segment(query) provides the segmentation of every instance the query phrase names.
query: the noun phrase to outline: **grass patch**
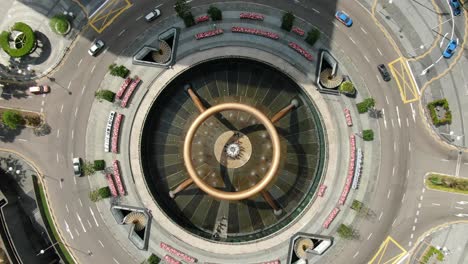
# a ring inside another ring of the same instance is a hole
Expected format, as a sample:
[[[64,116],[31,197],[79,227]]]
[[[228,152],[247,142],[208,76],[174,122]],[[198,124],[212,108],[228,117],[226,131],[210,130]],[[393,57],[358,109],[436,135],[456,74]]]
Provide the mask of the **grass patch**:
[[[52,31],[58,34],[63,35],[69,30],[70,24],[66,15],[60,14],[58,14],[51,18],[51,19],[49,23],[50,26]]]
[[[439,261],[443,261],[444,260],[444,256],[443,253],[439,250],[432,246],[430,246],[429,249],[426,250],[425,254],[421,257],[420,264],[424,264],[428,263],[428,262],[433,255],[436,255],[437,260]]]
[[[28,25],[22,22],[17,22],[11,27],[11,31],[18,31],[24,34],[16,40],[19,42],[15,44],[18,45],[18,48],[11,47],[10,42],[12,42],[11,36],[11,32],[7,31],[0,32],[0,45],[3,50],[10,56],[15,58],[22,57],[31,53],[36,45],[36,37],[32,28]]]
[[[17,112],[19,113],[21,117],[18,123],[15,124],[18,126],[37,127],[38,127],[43,123],[42,120],[42,116],[38,113],[33,112],[23,111],[19,109],[13,109],[0,107],[0,123],[4,123],[2,119],[3,119],[3,115],[6,111],[7,113],[12,111]],[[16,129],[16,127],[14,128],[10,128],[12,129]]]
[[[425,183],[428,188],[447,192],[451,192],[464,194],[468,194],[468,180],[463,178],[455,177],[433,173],[428,176]]]
[[[52,235],[51,239],[55,242],[57,241],[59,242],[57,245],[59,249],[59,253],[63,261],[67,263],[75,263],[68,250],[65,246],[61,240],[55,227],[55,225],[50,213],[48,206],[46,197],[44,191],[43,186],[38,182],[36,177],[32,180],[34,181],[34,185],[36,193],[37,202],[40,209],[43,220],[46,220],[47,230],[49,231],[49,235]]]

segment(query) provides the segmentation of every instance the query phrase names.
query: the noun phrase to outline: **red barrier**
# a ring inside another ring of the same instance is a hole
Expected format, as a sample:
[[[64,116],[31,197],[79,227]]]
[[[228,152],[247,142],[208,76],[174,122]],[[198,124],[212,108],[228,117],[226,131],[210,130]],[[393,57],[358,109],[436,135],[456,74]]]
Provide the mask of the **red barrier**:
[[[121,180],[120,170],[118,160],[114,160],[113,163],[114,178],[117,185],[117,188],[120,195],[123,196],[126,194]]]
[[[340,210],[339,208],[334,208],[329,215],[323,225],[324,228],[328,229],[329,226],[336,217]]]
[[[106,174],[106,176],[105,176],[107,180],[109,187],[111,193],[113,197],[119,196],[118,195],[116,188],[112,179],[112,178],[111,174]]]
[[[297,27],[293,27],[292,29],[292,33],[293,32],[301,36],[304,36],[305,32],[305,31]]]
[[[256,13],[241,13],[240,16],[241,19],[248,19],[255,20],[259,20],[263,21],[264,20],[264,16],[260,14]]]
[[[142,80],[138,77],[136,77],[136,79],[132,81],[128,90],[125,94],[124,98],[121,103],[121,107],[126,107],[128,102],[128,101],[132,95],[134,91],[137,87],[141,81]]]
[[[354,125],[353,124],[352,119],[350,112],[350,110],[346,108],[345,107],[344,111],[347,125],[350,126]]]
[[[116,118],[115,121],[113,128],[111,144],[112,144],[111,148],[113,153],[117,153],[118,151],[118,142],[120,130],[120,126],[123,118],[123,115],[119,113],[118,113]]]
[[[322,184],[321,186],[320,184],[318,195],[319,197],[323,197],[326,189],[327,189],[327,186]]]
[[[252,28],[239,27],[235,26],[233,27],[232,28],[232,32],[237,33],[244,33],[266,37],[271,39],[275,39],[275,40],[279,39],[279,35],[275,33],[270,32]]]
[[[160,247],[168,252],[181,258],[186,262],[191,263],[195,263],[199,261],[197,259],[186,254],[170,246],[163,242],[160,242]]]
[[[125,92],[128,86],[132,80],[132,79],[128,77],[128,78],[125,79],[118,91],[116,95],[117,98],[120,99],[121,99],[122,96]]]
[[[209,16],[208,15],[204,15],[204,16],[197,17],[195,20],[195,21],[197,24],[200,23],[205,22],[209,20]]]
[[[174,264],[181,264],[181,262],[171,257],[171,256],[166,255],[165,254],[164,259],[167,262],[165,263]]]
[[[303,56],[310,61],[314,60],[313,59],[312,55],[306,51],[300,46],[297,44],[293,42],[289,42],[288,46],[290,47]]]
[[[210,37],[216,36],[224,33],[222,29],[214,29],[216,30],[206,31],[208,32],[197,33],[195,36],[196,39],[198,40]]]
[[[349,193],[352,184],[354,173],[355,165],[356,145],[355,147],[356,142],[355,137],[356,136],[352,135],[350,137],[350,150],[351,148],[350,157],[348,171],[348,176],[347,174],[345,185],[339,199],[339,204],[342,205],[345,203],[347,196]]]

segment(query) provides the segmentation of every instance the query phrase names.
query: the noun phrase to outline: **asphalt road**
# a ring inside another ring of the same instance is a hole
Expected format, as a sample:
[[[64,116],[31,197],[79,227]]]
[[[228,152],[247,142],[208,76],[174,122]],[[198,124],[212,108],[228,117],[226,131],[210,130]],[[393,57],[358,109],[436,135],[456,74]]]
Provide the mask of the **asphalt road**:
[[[435,224],[458,219],[453,213],[463,210],[455,208],[457,198],[450,194],[439,195],[427,190],[423,191],[423,176],[428,171],[452,173],[456,166],[456,160],[450,159],[450,153],[435,142],[421,121],[417,103],[403,104],[395,81],[385,83],[377,73],[376,64],[391,62],[399,56],[376,26],[368,11],[355,2],[341,1],[320,1],[254,1],[291,11],[327,32],[333,32],[333,42],[337,43],[352,60],[356,67],[352,68],[351,76],[362,76],[379,109],[384,109],[384,118],[379,120],[382,153],[379,172],[375,177],[373,187],[366,197],[367,204],[377,216],[373,219],[357,221],[360,239],[350,243],[338,256],[335,263],[347,263],[352,257],[354,263],[364,263],[370,259],[387,236],[391,236],[408,250],[419,235]],[[19,135],[14,143],[1,143],[2,147],[14,149],[32,158],[43,171],[58,224],[67,244],[75,249],[75,254],[80,263],[137,263],[134,259],[115,241],[100,217],[96,207],[88,198],[89,184],[86,177],[74,178],[70,160],[75,156],[85,157],[86,125],[94,95],[108,67],[128,44],[128,40],[134,39],[148,27],[157,25],[157,21],[149,25],[140,17],[153,7],[161,3],[162,17],[173,15],[172,1],[137,1],[100,34],[88,27],[72,48],[63,66],[54,73],[55,81],[50,83],[53,92],[45,97],[38,97],[9,101],[8,104],[39,111],[42,107],[53,130],[48,137],[36,137],[26,130]],[[95,58],[86,54],[91,42],[97,37],[105,41],[109,49]],[[333,15],[336,9],[344,10],[354,18],[354,27],[346,28],[333,19]],[[193,1],[192,6],[202,5],[213,1]],[[468,174],[468,166],[462,164],[460,173]]]

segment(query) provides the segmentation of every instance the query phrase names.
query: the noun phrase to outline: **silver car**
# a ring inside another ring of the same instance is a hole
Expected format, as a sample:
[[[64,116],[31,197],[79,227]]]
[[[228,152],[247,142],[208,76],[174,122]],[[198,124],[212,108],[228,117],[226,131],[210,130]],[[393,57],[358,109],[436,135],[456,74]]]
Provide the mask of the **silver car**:
[[[80,158],[74,158],[72,159],[74,175],[76,176],[80,176],[82,175],[81,164]]]
[[[103,48],[105,44],[104,43],[102,40],[96,40],[93,44],[88,51],[88,53],[92,56],[96,56]]]

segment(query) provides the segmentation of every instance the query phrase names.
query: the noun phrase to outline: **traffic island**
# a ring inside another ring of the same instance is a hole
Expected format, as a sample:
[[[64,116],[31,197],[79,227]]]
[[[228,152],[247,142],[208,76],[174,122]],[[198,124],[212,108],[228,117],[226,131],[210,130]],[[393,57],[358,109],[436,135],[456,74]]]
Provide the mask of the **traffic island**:
[[[464,194],[468,194],[468,180],[463,178],[447,175],[435,173],[428,173],[426,176],[425,184],[427,188],[434,190]]]

